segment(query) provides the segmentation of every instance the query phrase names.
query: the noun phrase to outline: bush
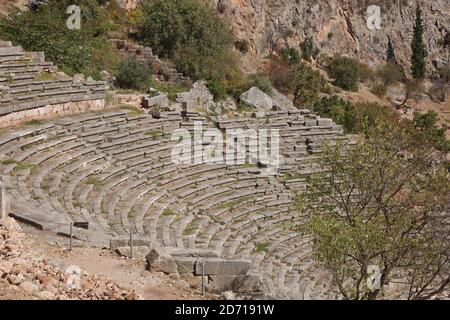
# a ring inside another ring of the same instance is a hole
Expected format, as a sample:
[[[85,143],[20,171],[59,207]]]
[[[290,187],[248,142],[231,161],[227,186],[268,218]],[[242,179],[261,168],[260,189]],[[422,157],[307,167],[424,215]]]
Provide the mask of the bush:
[[[338,124],[343,126],[344,131],[347,133],[362,133],[364,125],[375,125],[376,119],[383,119],[387,121],[395,121],[396,117],[395,113],[389,107],[382,106],[377,103],[365,103],[353,104],[336,96],[324,97],[314,105],[313,109],[319,116],[331,118]]]
[[[235,41],[235,45],[236,49],[238,49],[241,53],[246,54],[250,49],[250,44],[248,40],[244,39],[240,39]]]
[[[302,53],[302,58],[307,61],[311,61],[311,57],[313,57],[316,53],[314,47],[313,38],[311,37],[307,37],[300,45],[300,46]]]
[[[293,48],[283,48],[282,50],[281,48],[280,54],[284,61],[285,61],[289,64],[294,65],[292,64],[297,64],[301,61],[301,57],[299,51]]]
[[[126,89],[134,89],[138,90],[143,89],[148,85],[151,78],[151,70],[148,64],[144,62],[138,61],[134,56],[122,62],[119,68],[119,71],[116,77],[116,80],[119,87]]]
[[[375,73],[367,64],[361,63],[360,64],[359,68],[360,70],[360,81],[364,83],[369,81],[373,81],[375,78]]]
[[[289,89],[288,87],[289,83],[290,71],[290,65],[285,60],[273,55],[270,60],[270,63],[268,69],[268,75],[269,79],[274,87],[281,92],[288,93]]]
[[[201,78],[206,79],[210,90],[219,98],[227,94],[233,95],[241,85],[242,76],[236,55],[232,50],[234,41],[230,28],[222,21],[217,11],[206,2],[198,0],[153,0],[144,2],[141,17],[137,23],[137,37],[139,41],[151,47],[158,56],[172,60],[178,70],[188,75],[195,80]]]
[[[311,105],[315,103],[319,98],[321,91],[325,89],[326,84],[325,80],[317,70],[314,70],[309,66],[303,63],[301,63],[291,67],[289,78],[288,86],[289,92],[294,95],[294,105],[298,107],[303,107]]]
[[[112,57],[114,53],[106,38],[106,33],[112,28],[112,24],[107,15],[105,9],[98,5],[97,1],[91,0],[79,0],[78,4],[84,14],[81,24],[81,30],[71,30],[67,28],[66,23],[67,18],[66,9],[74,2],[70,0],[49,0],[47,5],[41,5],[38,9],[26,11],[19,13],[14,11],[5,16],[0,16],[0,33],[3,40],[8,40],[20,45],[30,51],[44,51],[48,60],[52,61],[69,74],[84,73],[98,78],[98,73],[102,70],[111,71],[110,62],[95,58],[99,56],[107,56]]]
[[[395,84],[404,80],[404,73],[402,67],[396,63],[390,61],[385,64],[378,69],[376,73],[378,78],[380,78],[386,85],[390,85]]]
[[[269,79],[264,75],[260,73],[256,73],[249,76],[248,78],[251,84],[251,86],[257,87],[270,96],[273,95],[273,90],[272,85]]]
[[[354,107],[351,103],[344,100],[336,96],[330,97],[324,97],[313,106],[313,111],[322,117],[331,118],[338,124],[343,126],[345,132],[349,133],[353,132],[356,120],[356,115]]]
[[[358,87],[358,83],[360,78],[360,66],[358,61],[354,59],[346,57],[335,57],[328,66],[328,71],[331,77],[335,80],[335,84],[345,90],[350,91],[357,91]]]
[[[377,82],[373,84],[370,91],[374,94],[380,98],[381,98],[385,97],[388,88],[386,84],[384,83]]]
[[[431,144],[436,149],[446,153],[450,152],[450,141],[446,137],[446,129],[438,126],[438,122],[439,118],[437,113],[433,111],[429,111],[424,114],[417,112],[414,113],[413,122],[414,127],[419,131],[423,138]]]

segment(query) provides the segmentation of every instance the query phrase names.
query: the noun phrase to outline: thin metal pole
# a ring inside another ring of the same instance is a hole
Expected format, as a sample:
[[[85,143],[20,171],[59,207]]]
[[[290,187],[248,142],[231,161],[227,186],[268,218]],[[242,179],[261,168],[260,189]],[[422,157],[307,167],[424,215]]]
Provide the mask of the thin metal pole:
[[[132,231],[130,228],[130,242],[129,240],[130,244],[129,242],[130,248],[130,259],[134,258],[133,257],[133,247],[132,243],[133,239]]]
[[[70,223],[70,237],[69,250],[72,251],[73,241],[73,223]]]
[[[202,295],[206,294],[205,293],[205,280],[204,282],[205,272],[204,262],[202,259]]]

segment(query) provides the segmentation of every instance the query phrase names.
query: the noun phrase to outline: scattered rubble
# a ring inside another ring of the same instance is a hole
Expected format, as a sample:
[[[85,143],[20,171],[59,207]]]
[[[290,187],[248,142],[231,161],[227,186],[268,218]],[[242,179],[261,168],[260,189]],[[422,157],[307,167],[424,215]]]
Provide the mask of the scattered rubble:
[[[78,273],[69,273],[56,267],[55,264],[45,258],[32,250],[24,246],[23,242],[25,235],[21,230],[20,226],[11,218],[5,218],[0,220],[0,281],[9,286],[14,290],[19,290],[38,299],[53,300],[76,300],[80,299],[87,300],[137,300],[142,298],[134,291],[125,289],[110,280],[105,276],[96,276],[88,275],[84,270],[79,270],[79,278],[77,278]],[[77,266],[71,269],[76,270]]]

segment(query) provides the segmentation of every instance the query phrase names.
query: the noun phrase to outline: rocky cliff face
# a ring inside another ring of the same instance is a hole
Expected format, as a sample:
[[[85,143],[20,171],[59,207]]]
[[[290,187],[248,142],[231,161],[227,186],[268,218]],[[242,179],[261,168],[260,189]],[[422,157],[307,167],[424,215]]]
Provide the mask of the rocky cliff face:
[[[298,48],[300,43],[308,36],[312,37],[316,47],[323,53],[330,55],[341,54],[357,57],[372,66],[376,66],[386,59],[389,40],[393,43],[397,60],[404,65],[409,65],[411,52],[410,45],[417,1],[409,0],[210,0],[231,24],[237,37],[241,39],[246,39],[251,43],[252,51],[260,56],[265,56],[273,50],[287,46]],[[450,32],[450,0],[417,0],[422,7],[426,29],[426,41],[429,52],[429,63],[440,65],[449,61],[448,50],[444,46],[444,39]],[[371,30],[366,22],[370,15],[367,8],[372,5],[378,5],[381,10],[381,19],[380,30]]]

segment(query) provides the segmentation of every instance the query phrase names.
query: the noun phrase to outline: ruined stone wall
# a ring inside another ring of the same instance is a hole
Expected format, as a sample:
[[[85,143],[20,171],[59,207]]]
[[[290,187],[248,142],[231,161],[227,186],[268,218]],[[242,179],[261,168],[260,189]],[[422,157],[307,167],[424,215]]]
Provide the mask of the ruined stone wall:
[[[190,81],[190,78],[180,73],[174,68],[167,63],[161,60],[158,56],[153,54],[153,52],[151,48],[132,43],[128,41],[119,39],[111,39],[112,47],[117,50],[119,54],[123,57],[128,57],[135,56],[139,60],[148,62],[151,66],[154,73],[160,81],[169,83],[174,84],[183,82]]]
[[[105,109],[109,108],[104,99],[98,99],[94,100],[90,100],[57,104],[52,104],[37,108],[15,112],[9,114],[0,118],[0,128],[18,125],[33,120],[45,120],[63,116],[72,115],[80,113],[105,110]]]

